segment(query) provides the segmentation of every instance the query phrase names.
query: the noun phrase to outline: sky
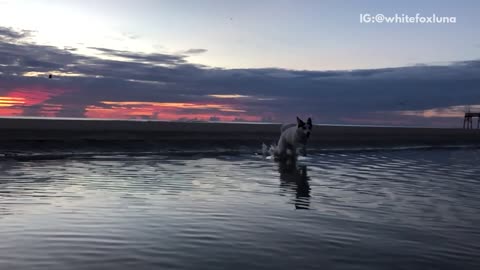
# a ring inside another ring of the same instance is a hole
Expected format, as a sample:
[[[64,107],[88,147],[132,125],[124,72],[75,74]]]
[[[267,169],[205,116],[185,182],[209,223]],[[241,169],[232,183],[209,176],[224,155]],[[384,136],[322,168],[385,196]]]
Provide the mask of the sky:
[[[295,116],[312,117],[315,123],[455,127],[462,126],[462,116],[467,107],[480,110],[480,38],[478,34],[480,1],[323,1],[319,0],[235,1],[191,0],[173,1],[150,0],[120,1],[0,0],[0,116],[26,116],[180,120],[249,121],[285,122],[295,120]],[[361,14],[381,14],[388,16],[446,16],[455,18],[454,23],[360,23]]]

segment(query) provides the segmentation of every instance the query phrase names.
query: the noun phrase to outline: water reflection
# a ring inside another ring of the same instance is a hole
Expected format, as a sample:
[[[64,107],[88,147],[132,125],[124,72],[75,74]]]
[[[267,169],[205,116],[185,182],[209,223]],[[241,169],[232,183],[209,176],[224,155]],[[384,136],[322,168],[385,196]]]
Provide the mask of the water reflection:
[[[404,265],[417,269],[480,269],[478,254],[480,247],[478,210],[480,206],[478,198],[480,152],[476,150],[451,150],[333,153],[312,154],[306,161],[309,167],[293,162],[276,163],[249,155],[229,154],[183,154],[171,156],[154,154],[116,154],[94,153],[65,160],[21,162],[0,159],[0,269],[132,269],[194,269],[315,269],[320,264],[329,268],[388,269],[396,265]],[[313,209],[306,211],[291,211],[295,209]]]
[[[295,198],[294,203],[296,209],[310,209],[310,191],[309,178],[307,172],[307,166],[298,164],[295,160],[289,160],[287,161],[278,163],[279,165],[278,169],[280,174],[280,188],[290,190],[290,192],[295,194]]]

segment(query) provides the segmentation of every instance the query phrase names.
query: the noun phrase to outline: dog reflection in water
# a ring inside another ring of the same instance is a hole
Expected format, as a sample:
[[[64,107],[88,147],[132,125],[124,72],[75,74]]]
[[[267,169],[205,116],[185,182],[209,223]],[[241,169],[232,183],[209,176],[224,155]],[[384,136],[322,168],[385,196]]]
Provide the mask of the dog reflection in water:
[[[294,159],[283,162],[279,162],[280,184],[281,189],[290,193],[295,193],[295,198],[294,203],[296,209],[310,209],[310,193],[309,178],[307,174],[307,165],[298,165]]]

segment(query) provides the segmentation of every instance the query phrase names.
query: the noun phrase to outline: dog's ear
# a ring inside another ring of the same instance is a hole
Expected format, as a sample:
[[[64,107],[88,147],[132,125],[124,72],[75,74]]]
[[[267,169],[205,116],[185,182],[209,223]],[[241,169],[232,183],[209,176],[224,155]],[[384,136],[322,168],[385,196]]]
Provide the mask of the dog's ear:
[[[310,117],[309,117],[307,121],[307,125],[311,127],[312,127],[312,121]]]
[[[304,126],[305,124],[297,115],[297,126],[300,127]]]

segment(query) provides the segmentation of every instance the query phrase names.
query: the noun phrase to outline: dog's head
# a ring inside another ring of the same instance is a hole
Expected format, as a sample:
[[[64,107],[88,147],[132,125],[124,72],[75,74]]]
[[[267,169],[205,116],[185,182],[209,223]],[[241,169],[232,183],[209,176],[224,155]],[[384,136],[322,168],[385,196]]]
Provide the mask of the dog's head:
[[[298,116],[297,118],[297,125],[296,136],[296,140],[299,145],[302,147],[297,149],[297,150],[299,154],[306,156],[306,147],[307,141],[310,136],[312,128],[312,121],[309,117],[306,123],[302,121]]]
[[[300,137],[300,138],[306,142],[310,135],[312,130],[312,121],[309,117],[306,123],[303,121],[297,116],[297,133]]]

